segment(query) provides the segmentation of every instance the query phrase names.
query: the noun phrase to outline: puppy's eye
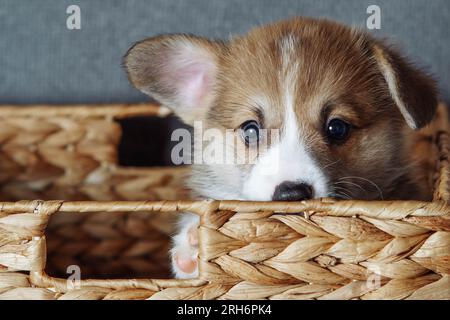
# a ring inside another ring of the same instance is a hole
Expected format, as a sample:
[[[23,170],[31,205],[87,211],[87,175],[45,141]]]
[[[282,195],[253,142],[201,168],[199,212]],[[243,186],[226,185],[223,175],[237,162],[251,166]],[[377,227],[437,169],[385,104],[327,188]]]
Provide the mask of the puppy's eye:
[[[244,141],[247,145],[252,145],[258,142],[260,138],[260,127],[259,125],[256,121],[252,120],[251,121],[247,121],[243,123],[240,127],[241,136]]]
[[[333,119],[327,123],[326,132],[328,139],[332,142],[343,142],[349,135],[351,127],[351,125],[344,121],[339,119]]]

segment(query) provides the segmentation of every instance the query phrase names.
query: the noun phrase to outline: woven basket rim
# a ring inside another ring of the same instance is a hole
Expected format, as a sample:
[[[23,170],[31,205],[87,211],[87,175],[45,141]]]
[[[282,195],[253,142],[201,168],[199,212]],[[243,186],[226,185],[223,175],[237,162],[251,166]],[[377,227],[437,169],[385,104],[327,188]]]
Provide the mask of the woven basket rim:
[[[410,200],[341,200],[330,198],[320,198],[296,202],[268,201],[216,200],[212,199],[198,200],[170,200],[128,201],[124,200],[112,201],[75,201],[53,200],[25,200],[9,202],[0,202],[0,212],[16,213],[25,212],[39,212],[43,210],[50,214],[55,212],[86,213],[109,212],[134,212],[138,211],[155,212],[190,212],[198,215],[217,210],[224,210],[256,213],[270,211],[287,214],[312,211],[317,212],[326,212],[330,215],[336,215],[351,216],[355,215],[371,217],[375,216],[380,217],[381,211],[383,216],[390,214],[389,219],[396,219],[395,211],[410,211],[402,215],[424,216],[428,217],[450,215],[450,202],[445,200],[424,201]]]
[[[53,116],[86,118],[95,117],[110,117],[114,119],[119,119],[137,116],[153,116],[164,117],[172,113],[170,109],[153,103],[134,103],[125,104],[83,104],[63,105],[57,104],[53,105],[49,104],[17,105],[0,105],[0,117],[33,117],[40,118]]]
[[[206,217],[201,226],[210,223],[208,216],[217,211],[251,212],[264,214],[265,211],[272,211],[276,215],[303,213],[305,217],[312,213],[319,216],[324,212],[329,216],[360,217],[401,221],[405,219],[440,219],[450,217],[450,205],[448,201],[423,202],[419,201],[357,201],[322,199],[317,199],[297,203],[283,202],[256,202],[205,200],[167,201],[44,201],[37,200],[12,202],[0,202],[0,212],[14,213],[27,212],[33,212],[39,215],[49,216],[53,214],[64,212],[79,213],[110,212],[122,212],[145,211],[156,213],[161,212],[190,212]],[[82,287],[92,287],[120,289],[133,289],[137,288],[157,291],[163,288],[199,287],[208,284],[209,280],[203,277],[201,273],[196,279],[84,279],[79,282]],[[33,238],[37,254],[34,263],[35,267],[30,270],[30,280],[33,285],[40,287],[54,288],[60,292],[67,292],[71,290],[66,279],[49,276],[45,273],[46,247],[45,228],[42,236]]]

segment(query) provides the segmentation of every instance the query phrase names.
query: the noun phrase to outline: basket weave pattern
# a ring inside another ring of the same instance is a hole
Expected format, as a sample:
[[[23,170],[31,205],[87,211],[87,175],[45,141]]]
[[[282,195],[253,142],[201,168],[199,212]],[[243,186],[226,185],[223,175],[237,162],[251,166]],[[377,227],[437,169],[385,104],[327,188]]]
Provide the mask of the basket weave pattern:
[[[0,202],[0,299],[16,298],[35,299],[450,299],[450,215],[448,181],[448,145],[447,122],[441,114],[440,125],[436,125],[428,139],[437,149],[438,161],[431,160],[435,173],[430,172],[430,180],[436,185],[433,202],[407,201],[336,201],[332,199],[322,199],[293,203],[221,201],[176,201],[186,195],[175,182],[183,176],[179,170],[169,169],[144,170],[116,168],[113,151],[89,155],[84,150],[82,155],[96,162],[96,166],[83,173],[71,174],[71,165],[57,164],[43,152],[39,141],[51,141],[50,137],[35,140],[28,156],[22,158],[3,147],[12,148],[11,137],[21,136],[11,128],[9,139],[0,134],[1,156],[8,158],[7,166],[21,166],[16,174],[2,177],[2,190],[10,202]],[[131,274],[133,270],[150,270],[163,261],[173,224],[166,219],[173,216],[173,212],[191,212],[200,216],[199,239],[199,258],[200,278],[190,280],[158,279],[81,279],[81,286],[72,287],[66,279],[49,276],[47,259],[51,260],[52,252],[58,252],[59,264],[53,260],[54,269],[62,273],[71,259],[70,254],[80,256],[88,262],[82,268],[89,274],[89,260],[97,255],[103,256],[114,247],[123,250],[131,267],[112,263],[110,267]],[[57,173],[36,175],[24,159],[34,158],[40,167],[53,166],[62,170]],[[87,139],[86,134],[77,140],[58,147],[72,157],[81,154],[77,146]],[[85,116],[109,121],[117,115],[106,115],[95,108]],[[50,190],[57,188],[64,190],[62,200],[46,201],[32,199],[52,199]],[[119,136],[107,141],[113,147],[117,142]],[[153,251],[146,259],[132,259]],[[96,235],[105,241],[94,242]],[[68,252],[69,257],[64,257],[61,252]],[[23,119],[33,118],[29,113]],[[110,147],[98,150],[114,150]]]

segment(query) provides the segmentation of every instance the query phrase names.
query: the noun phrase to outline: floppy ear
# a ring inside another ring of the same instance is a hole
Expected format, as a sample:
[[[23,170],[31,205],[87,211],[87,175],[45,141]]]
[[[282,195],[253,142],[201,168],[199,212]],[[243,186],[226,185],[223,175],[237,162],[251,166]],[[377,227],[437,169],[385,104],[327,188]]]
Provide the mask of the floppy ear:
[[[220,51],[222,50],[223,44],[198,37],[180,34],[161,36],[150,38],[137,43],[129,49],[124,58],[124,65],[127,71],[129,79],[134,86],[173,110],[180,118],[188,124],[192,124],[194,120],[203,118],[210,106],[215,96],[215,87],[218,71],[218,63]]]
[[[380,69],[387,83],[391,95],[398,108],[409,126],[414,129],[420,129],[431,121],[434,117],[437,107],[438,101],[436,84],[434,80],[423,72],[416,68],[398,53],[388,48],[384,48],[376,43],[373,48],[374,55]]]

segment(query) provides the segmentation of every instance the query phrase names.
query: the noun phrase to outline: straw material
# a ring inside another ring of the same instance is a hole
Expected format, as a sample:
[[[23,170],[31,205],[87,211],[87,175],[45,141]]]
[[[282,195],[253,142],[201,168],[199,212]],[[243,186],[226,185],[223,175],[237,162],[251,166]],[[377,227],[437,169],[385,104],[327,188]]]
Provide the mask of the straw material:
[[[27,173],[22,177],[11,175],[2,181],[2,196],[6,202],[0,202],[0,299],[310,299],[450,299],[450,224],[447,123],[445,110],[441,107],[438,120],[418,136],[417,148],[437,157],[427,162],[430,185],[436,185],[433,202],[409,201],[339,201],[331,199],[319,199],[292,203],[274,202],[206,201],[175,200],[188,197],[180,184],[186,169],[134,169],[118,168],[112,158],[100,161],[101,165],[73,180],[67,178],[71,165],[57,167],[64,172],[53,176],[38,176],[37,183]],[[169,276],[168,254],[169,235],[173,233],[174,212],[191,212],[200,216],[199,239],[200,278],[188,280],[162,279]],[[80,265],[82,280],[77,282],[68,281],[67,265]],[[52,165],[39,151],[40,142],[36,140],[31,144],[39,148],[27,148],[42,161]],[[53,123],[53,117],[37,112],[49,123]],[[82,135],[75,144],[85,140],[88,136]],[[77,148],[66,148],[80,156]],[[106,143],[113,146],[118,142],[113,139]],[[39,199],[62,199],[52,201],[34,200]],[[22,169],[29,165],[24,161]]]
[[[25,182],[34,188],[43,188],[50,183],[55,182],[59,185],[75,186],[81,183],[86,179],[94,179],[99,170],[117,163],[117,148],[121,135],[121,127],[114,120],[130,116],[158,116],[166,114],[165,109],[152,105],[113,105],[111,106],[70,106],[62,107],[40,106],[19,108],[6,106],[0,107],[0,183],[4,185],[5,183],[14,184],[13,188],[17,188],[16,183]]]

